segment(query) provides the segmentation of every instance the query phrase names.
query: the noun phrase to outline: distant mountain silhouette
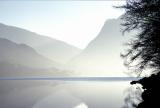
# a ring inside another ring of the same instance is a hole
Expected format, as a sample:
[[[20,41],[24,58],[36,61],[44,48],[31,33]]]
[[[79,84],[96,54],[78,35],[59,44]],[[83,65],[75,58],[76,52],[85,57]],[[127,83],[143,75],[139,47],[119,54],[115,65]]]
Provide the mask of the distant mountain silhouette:
[[[0,74],[1,78],[3,76],[18,76],[23,74],[24,75],[32,75],[36,74],[37,76],[45,74],[47,75],[47,72],[53,72],[53,76],[56,72],[59,72],[59,68],[60,66],[58,63],[54,62],[43,56],[39,54],[32,48],[24,44],[17,44],[11,41],[6,39],[0,38]]]
[[[22,43],[32,47],[33,48],[39,53],[48,58],[60,63],[65,63],[76,55],[80,53],[81,50],[75,47],[58,40],[53,39],[48,37],[37,34],[33,32],[31,32],[27,30],[19,28],[12,26],[5,25],[0,23],[0,37],[3,38],[10,40],[16,43]]]
[[[69,62],[69,63],[73,70],[77,71],[77,75],[79,73],[85,74],[84,75],[90,72],[90,75],[93,75],[94,73],[98,75],[103,75],[120,76],[125,74],[122,72],[124,68],[123,64],[123,60],[120,58],[120,54],[123,50],[124,49],[123,46],[124,42],[126,42],[128,36],[124,38],[122,35],[120,23],[121,23],[121,21],[118,17],[118,19],[115,19],[107,20],[101,30],[97,37],[90,42],[87,47],[83,50],[81,54],[80,54]]]

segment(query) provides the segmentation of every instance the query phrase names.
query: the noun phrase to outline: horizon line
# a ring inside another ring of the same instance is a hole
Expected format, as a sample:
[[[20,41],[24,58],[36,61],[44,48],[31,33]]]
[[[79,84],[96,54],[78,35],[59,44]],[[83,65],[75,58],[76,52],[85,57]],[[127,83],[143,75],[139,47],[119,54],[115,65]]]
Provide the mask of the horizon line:
[[[141,78],[139,77],[0,77],[0,80],[46,80],[61,81],[128,81],[137,80]]]

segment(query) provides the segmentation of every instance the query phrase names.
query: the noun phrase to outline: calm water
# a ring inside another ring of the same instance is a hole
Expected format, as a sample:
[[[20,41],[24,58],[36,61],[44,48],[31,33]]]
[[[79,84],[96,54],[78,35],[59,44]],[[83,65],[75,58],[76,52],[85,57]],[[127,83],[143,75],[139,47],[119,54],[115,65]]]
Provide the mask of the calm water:
[[[0,80],[0,108],[121,108],[124,104],[124,97],[125,91],[129,86],[129,81],[67,81],[37,80]]]

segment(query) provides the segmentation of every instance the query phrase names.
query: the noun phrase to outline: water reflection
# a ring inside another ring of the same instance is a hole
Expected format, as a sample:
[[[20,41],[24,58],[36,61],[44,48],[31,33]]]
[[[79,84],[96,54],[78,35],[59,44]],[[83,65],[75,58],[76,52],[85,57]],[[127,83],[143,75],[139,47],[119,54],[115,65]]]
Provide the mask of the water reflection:
[[[119,108],[123,106],[124,104],[124,100],[125,96],[124,95],[124,91],[129,85],[129,81],[119,82],[108,82],[110,81],[104,82],[86,82],[88,81],[83,82],[79,81],[80,82],[68,81],[70,82],[62,81],[17,81],[11,81],[4,80],[6,81],[0,81],[0,108]]]
[[[73,108],[88,108],[86,104],[82,103],[77,106]]]
[[[64,89],[65,90],[61,89],[60,89],[56,91],[55,91],[48,96],[45,97],[37,102],[33,107],[34,108],[54,108],[52,107],[57,108],[74,108],[77,104],[82,103],[80,102],[82,101],[77,98],[73,96],[67,91]]]

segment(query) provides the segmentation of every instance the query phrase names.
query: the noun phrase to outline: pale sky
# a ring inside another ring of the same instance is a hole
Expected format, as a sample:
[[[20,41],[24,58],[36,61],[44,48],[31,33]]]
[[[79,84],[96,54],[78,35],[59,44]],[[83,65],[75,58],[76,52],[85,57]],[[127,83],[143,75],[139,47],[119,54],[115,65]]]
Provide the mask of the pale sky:
[[[31,0],[27,1],[22,1],[16,0],[10,1],[6,0],[8,1],[0,1],[0,23],[2,23],[19,27],[24,28],[31,31],[57,39],[58,39],[82,49],[86,47],[88,43],[96,37],[102,27],[104,23],[107,19],[116,18],[117,18],[124,13],[124,10],[112,8],[113,4],[114,6],[121,5],[125,3],[125,1],[92,1],[57,1],[47,0],[49,1],[37,0],[33,1]]]

